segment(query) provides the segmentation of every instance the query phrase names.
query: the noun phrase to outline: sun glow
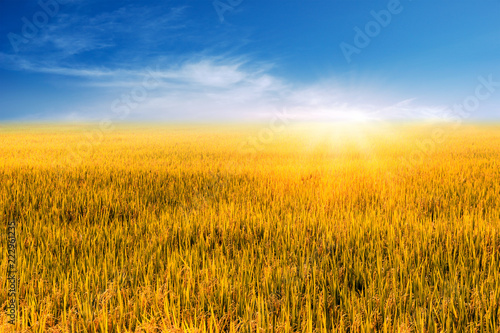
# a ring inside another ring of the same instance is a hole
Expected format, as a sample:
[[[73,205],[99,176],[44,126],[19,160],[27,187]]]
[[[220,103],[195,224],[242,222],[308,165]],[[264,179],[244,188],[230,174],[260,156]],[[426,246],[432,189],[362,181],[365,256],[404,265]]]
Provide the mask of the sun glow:
[[[299,116],[295,119],[300,119],[303,121],[297,121],[290,129],[301,133],[308,150],[313,151],[323,151],[333,155],[342,154],[343,151],[348,151],[355,152],[364,158],[373,159],[377,155],[371,144],[373,137],[381,137],[390,140],[393,136],[392,123],[376,117],[374,115],[361,112],[351,112],[340,115],[326,117],[324,113],[313,115],[309,114],[309,117],[303,116]]]

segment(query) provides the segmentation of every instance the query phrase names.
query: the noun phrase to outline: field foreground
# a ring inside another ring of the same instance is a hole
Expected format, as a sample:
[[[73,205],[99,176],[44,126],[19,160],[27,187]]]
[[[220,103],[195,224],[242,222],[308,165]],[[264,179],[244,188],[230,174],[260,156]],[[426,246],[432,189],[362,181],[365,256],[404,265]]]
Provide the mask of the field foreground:
[[[2,250],[0,256],[0,332],[18,331],[37,332],[299,332],[442,331],[499,332],[500,321],[500,125],[407,125],[383,124],[376,126],[293,125],[279,131],[262,126],[118,125],[101,133],[97,124],[80,125],[4,126],[0,129],[0,219],[2,223]],[[7,322],[7,235],[7,222],[13,219],[18,223],[17,264],[19,287],[18,323],[15,329]]]

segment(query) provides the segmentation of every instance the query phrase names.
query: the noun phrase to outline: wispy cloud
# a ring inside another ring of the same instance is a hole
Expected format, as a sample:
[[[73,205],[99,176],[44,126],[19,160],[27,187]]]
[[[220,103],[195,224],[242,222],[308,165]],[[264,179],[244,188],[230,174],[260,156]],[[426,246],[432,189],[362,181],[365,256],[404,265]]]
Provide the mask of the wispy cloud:
[[[117,60],[132,59],[143,60],[144,51],[150,51],[165,42],[180,38],[181,34],[176,32],[182,30],[185,26],[184,15],[186,7],[174,7],[167,10],[153,6],[128,5],[112,11],[91,15],[86,15],[84,10],[67,13],[62,11],[53,17],[49,23],[42,27],[34,38],[28,43],[18,45],[20,51],[9,53],[12,55],[16,53],[33,62],[45,63],[50,62],[61,64],[72,65],[82,60],[79,56],[87,52],[93,52],[94,56],[85,58],[91,62],[93,58],[101,64],[111,64]],[[98,53],[105,48],[106,52]],[[164,14],[158,15],[159,12]]]
[[[147,100],[129,114],[129,118],[158,119],[170,119],[178,115],[200,119],[210,118],[241,119],[269,117],[281,106],[286,106],[290,114],[297,119],[317,119],[340,120],[348,118],[376,119],[413,118],[435,118],[442,109],[438,107],[419,106],[414,98],[398,101],[389,100],[381,102],[380,96],[373,100],[369,100],[370,93],[359,89],[346,89],[341,83],[331,80],[304,86],[297,86],[270,73],[273,67],[273,63],[254,63],[242,57],[227,58],[215,57],[197,57],[175,63],[170,62],[162,63],[146,68],[117,68],[67,67],[33,64],[22,60],[17,65],[24,70],[64,76],[85,78],[81,85],[96,87],[113,91],[120,89],[125,93],[141,85],[146,75],[153,75],[158,85],[149,95]],[[95,118],[97,114],[109,112],[111,102],[117,97],[110,93],[110,101],[95,105],[93,113],[91,107],[82,107],[83,111],[71,110],[72,119],[83,119],[90,116]],[[0,60],[10,57],[0,54]]]

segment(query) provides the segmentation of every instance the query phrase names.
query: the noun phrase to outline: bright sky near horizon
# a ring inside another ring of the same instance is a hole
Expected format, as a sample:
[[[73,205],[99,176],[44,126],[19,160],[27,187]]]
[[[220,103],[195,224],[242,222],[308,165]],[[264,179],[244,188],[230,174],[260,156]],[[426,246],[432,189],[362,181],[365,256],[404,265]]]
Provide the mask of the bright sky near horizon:
[[[54,0],[29,1],[3,0],[0,4],[0,121],[95,120],[107,118],[125,120],[232,120],[263,119],[283,110],[299,119],[449,119],[453,117],[482,120],[500,119],[500,0],[467,1],[395,0],[232,0],[138,1]]]

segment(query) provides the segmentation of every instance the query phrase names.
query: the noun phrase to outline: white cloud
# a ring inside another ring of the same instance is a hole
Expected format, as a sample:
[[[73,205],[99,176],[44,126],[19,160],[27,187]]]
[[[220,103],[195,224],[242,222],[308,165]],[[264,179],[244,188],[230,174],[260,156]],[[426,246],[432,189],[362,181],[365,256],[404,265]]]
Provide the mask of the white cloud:
[[[156,67],[133,69],[118,68],[64,67],[48,63],[31,63],[25,59],[0,53],[0,60],[5,60],[23,70],[57,75],[83,78],[82,86],[90,86],[109,90],[109,100],[91,105],[83,105],[80,112],[71,109],[71,119],[95,118],[113,115],[111,108],[112,103],[142,86],[145,79],[152,75],[157,81],[154,89],[148,89],[146,98],[135,101],[127,116],[131,119],[213,118],[226,119],[245,119],[272,116],[283,105],[297,119],[313,119],[342,120],[347,118],[366,119],[439,119],[439,114],[443,114],[443,107],[419,106],[414,98],[399,100],[378,94],[363,87],[347,87],[334,80],[327,80],[309,85],[297,86],[271,74],[272,64],[268,63],[254,64],[243,58],[198,57],[175,63],[165,63],[160,61]]]

